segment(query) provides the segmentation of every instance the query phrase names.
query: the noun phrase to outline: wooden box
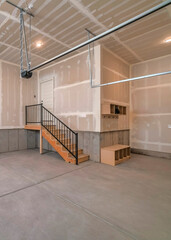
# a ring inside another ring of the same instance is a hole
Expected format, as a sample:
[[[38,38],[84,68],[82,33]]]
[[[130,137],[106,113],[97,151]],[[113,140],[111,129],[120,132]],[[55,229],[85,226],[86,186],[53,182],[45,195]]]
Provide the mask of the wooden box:
[[[103,105],[102,103],[101,110],[102,115],[106,115],[104,114],[108,115],[111,114],[111,115],[115,114],[113,115],[126,115],[126,106],[122,106],[108,103],[104,103]],[[118,114],[116,111],[117,109],[119,112]]]
[[[101,148],[101,163],[103,163],[114,166],[130,158],[130,147],[127,145],[121,145],[117,144],[112,146]]]

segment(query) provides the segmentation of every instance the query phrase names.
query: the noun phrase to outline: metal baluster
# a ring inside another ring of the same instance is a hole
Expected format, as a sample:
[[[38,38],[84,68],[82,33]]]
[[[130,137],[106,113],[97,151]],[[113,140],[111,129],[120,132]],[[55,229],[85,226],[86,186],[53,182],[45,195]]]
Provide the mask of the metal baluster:
[[[57,135],[58,140],[59,139],[58,135],[60,134],[58,134],[59,124],[58,119],[57,121],[57,133],[56,131]]]
[[[58,133],[58,125],[58,120],[56,118],[56,130],[57,128],[56,134],[57,132]],[[58,137],[58,136],[59,135],[57,133],[57,139]]]
[[[49,112],[50,124],[51,127],[50,128],[52,134],[52,123],[51,118],[51,114]]]
[[[54,120],[54,116],[52,114],[52,120],[54,128],[53,129],[53,135],[55,135],[55,125]]]
[[[71,138],[70,150],[72,153],[72,132],[70,132]]]
[[[73,154],[73,133],[71,133],[72,138],[71,151]]]
[[[59,139],[61,142],[60,135],[60,120],[59,123]]]
[[[45,110],[46,114],[46,129],[48,126],[47,125],[48,123],[47,118],[48,120],[47,111],[48,110]]]
[[[63,135],[65,131],[65,125],[63,125],[62,136],[64,146],[66,146],[65,143],[65,137],[64,139]]]
[[[75,136],[76,138],[76,165],[78,165],[78,134],[77,132]]]
[[[68,128],[67,131],[66,135],[67,139],[69,139],[68,132]],[[69,143],[70,145],[70,140]]]
[[[69,145],[69,149],[71,152],[71,145]],[[71,140],[71,132],[69,132],[70,138]],[[72,140],[71,141],[72,143]]]
[[[48,123],[48,130],[50,128],[49,121],[49,114],[47,110]]]
[[[71,131],[71,140],[72,138],[71,145],[71,151],[73,154],[73,136]]]
[[[27,126],[27,106],[25,106],[25,123]]]
[[[41,121],[41,125],[43,125],[43,107],[41,103],[40,108],[40,114],[41,116],[40,117]]]
[[[51,130],[51,134],[52,132],[52,123],[51,118],[51,114],[49,112],[50,124],[51,127],[50,128]]]
[[[63,135],[63,139],[64,139],[64,144],[66,147],[67,141],[66,138],[64,137],[64,135]],[[64,132],[65,132],[65,126],[64,126]],[[64,133],[63,134],[64,134]]]
[[[75,133],[73,133],[73,138],[74,144],[73,149],[74,157],[76,154],[76,144]]]
[[[52,135],[54,133],[54,129],[53,120],[53,115],[51,115],[52,125]]]

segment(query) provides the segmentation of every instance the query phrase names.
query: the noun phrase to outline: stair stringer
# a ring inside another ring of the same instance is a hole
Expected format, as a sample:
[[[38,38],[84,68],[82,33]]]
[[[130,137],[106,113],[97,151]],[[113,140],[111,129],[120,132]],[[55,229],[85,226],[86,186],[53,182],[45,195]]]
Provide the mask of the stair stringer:
[[[76,159],[73,157],[69,157],[69,151],[65,150],[63,150],[64,146],[63,148],[62,144],[59,144],[61,143],[57,141],[48,131],[43,128],[42,131],[42,135],[48,142],[58,153],[66,162],[75,164],[76,163]]]

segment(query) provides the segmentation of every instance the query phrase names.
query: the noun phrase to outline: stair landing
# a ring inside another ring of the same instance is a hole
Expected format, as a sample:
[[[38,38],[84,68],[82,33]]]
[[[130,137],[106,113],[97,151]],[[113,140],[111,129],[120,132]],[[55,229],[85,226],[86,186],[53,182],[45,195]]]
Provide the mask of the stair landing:
[[[25,125],[25,127],[24,128],[28,130],[39,130],[40,132],[41,128],[41,125]]]

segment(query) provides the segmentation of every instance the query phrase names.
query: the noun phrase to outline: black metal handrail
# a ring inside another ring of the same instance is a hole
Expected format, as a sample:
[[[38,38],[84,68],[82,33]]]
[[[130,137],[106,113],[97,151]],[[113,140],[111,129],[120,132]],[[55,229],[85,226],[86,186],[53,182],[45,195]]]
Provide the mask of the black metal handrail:
[[[41,123],[41,112],[42,104],[35,104],[33,105],[29,105],[25,106],[25,124],[27,125],[29,123]]]
[[[76,160],[76,164],[78,164],[78,133],[75,132],[46,108],[41,104],[34,104],[36,105],[31,105],[25,106],[25,113],[26,125],[29,123],[35,123],[40,124],[66,149]]]

